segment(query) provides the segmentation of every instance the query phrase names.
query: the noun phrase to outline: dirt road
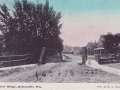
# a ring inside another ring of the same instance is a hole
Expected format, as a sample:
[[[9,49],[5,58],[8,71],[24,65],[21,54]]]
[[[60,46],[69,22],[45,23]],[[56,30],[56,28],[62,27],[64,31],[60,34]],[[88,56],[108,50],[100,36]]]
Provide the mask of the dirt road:
[[[80,65],[81,61],[81,56],[73,55],[66,55],[71,58],[67,59],[63,60],[65,61],[57,62],[53,62],[49,63],[39,66],[36,65],[36,66],[24,68],[20,68],[9,70],[4,71],[0,71],[0,81],[3,82],[33,82],[52,83],[79,83],[77,82],[84,83],[94,83],[99,82],[97,83],[107,82],[105,83],[112,82],[120,82],[120,76],[119,76],[109,73],[102,71],[98,71],[95,73],[93,72],[92,74],[91,71],[90,70],[94,71],[96,69],[87,66],[85,65]],[[86,72],[86,70],[89,70],[90,72]],[[37,75],[36,73],[37,70]],[[102,76],[105,75],[104,77]],[[101,78],[102,77],[104,78]]]

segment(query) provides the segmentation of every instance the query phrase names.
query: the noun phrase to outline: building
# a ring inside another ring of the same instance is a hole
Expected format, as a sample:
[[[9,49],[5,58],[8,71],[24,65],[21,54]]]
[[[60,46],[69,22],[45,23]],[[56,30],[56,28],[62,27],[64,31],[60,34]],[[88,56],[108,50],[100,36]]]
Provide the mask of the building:
[[[94,49],[94,53],[96,56],[99,55],[105,55],[106,52],[104,48],[103,47],[103,42],[105,41],[104,36],[106,35],[101,35],[98,41],[98,45],[97,48]],[[116,35],[120,36],[120,33],[117,33],[115,34],[112,35]],[[108,34],[111,34],[109,31]],[[120,48],[120,45],[119,46]]]
[[[73,47],[73,51],[72,49],[73,53],[73,54],[77,55],[81,55],[82,53],[82,47]]]
[[[70,46],[64,45],[63,52],[66,53],[72,53],[70,52],[74,49]]]
[[[101,55],[105,54],[105,51],[103,47],[102,43],[105,39],[104,40],[104,35],[101,35],[99,39],[97,44],[98,44],[97,48],[94,49],[94,55]]]
[[[105,39],[104,38],[105,35],[101,35],[98,41],[98,46],[96,47],[102,47],[103,46],[102,43]]]
[[[94,49],[97,48],[98,44],[95,42],[97,41],[93,42],[88,42],[88,44],[86,46],[87,51],[87,55],[94,55]]]

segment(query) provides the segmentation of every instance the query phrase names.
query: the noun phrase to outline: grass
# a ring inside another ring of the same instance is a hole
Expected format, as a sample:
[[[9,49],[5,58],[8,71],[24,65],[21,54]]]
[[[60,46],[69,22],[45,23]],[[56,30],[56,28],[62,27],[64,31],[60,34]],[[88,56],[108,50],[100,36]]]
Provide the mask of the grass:
[[[103,64],[103,65],[114,68],[119,69],[120,69],[120,63],[111,63],[109,64]]]
[[[80,79],[80,82],[85,83],[120,83],[120,76],[110,73],[106,72],[107,71],[97,70],[96,72],[96,69],[90,67],[85,65],[80,65],[79,68],[80,71],[83,71],[79,73],[79,76],[82,77],[78,79]]]
[[[23,72],[36,68],[36,66],[32,67],[23,67],[25,68],[21,67],[7,70],[0,70],[0,76],[1,78],[7,76],[17,73]]]

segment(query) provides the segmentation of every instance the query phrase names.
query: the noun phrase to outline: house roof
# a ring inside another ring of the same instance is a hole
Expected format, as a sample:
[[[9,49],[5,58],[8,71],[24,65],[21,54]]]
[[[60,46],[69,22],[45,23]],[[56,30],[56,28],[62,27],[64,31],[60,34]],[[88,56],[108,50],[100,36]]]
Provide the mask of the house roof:
[[[95,42],[88,42],[87,46],[85,47],[90,48],[96,48],[98,44]]]
[[[106,35],[101,35],[98,41],[98,47],[102,47],[102,43],[104,40],[104,36]]]
[[[73,50],[82,50],[82,48],[80,47],[73,47]]]
[[[96,48],[93,50],[100,50],[105,48],[102,47],[98,47],[100,48]]]

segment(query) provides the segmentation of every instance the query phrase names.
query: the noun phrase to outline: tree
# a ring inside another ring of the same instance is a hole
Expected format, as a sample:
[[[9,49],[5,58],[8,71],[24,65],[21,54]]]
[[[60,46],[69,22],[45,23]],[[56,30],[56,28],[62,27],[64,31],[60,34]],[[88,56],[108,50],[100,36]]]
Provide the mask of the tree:
[[[120,39],[120,35],[118,34],[113,35],[112,33],[108,33],[108,34],[104,36],[103,47],[105,48],[106,52],[110,54],[117,53],[119,48]]]
[[[62,39],[58,36],[61,34],[60,30],[62,26],[62,24],[60,24],[61,14],[60,12],[55,12],[52,7],[49,6],[49,1],[47,0],[46,1],[45,5],[42,4],[38,2],[39,3],[35,4],[26,0],[21,0],[23,1],[17,0],[15,0],[13,7],[14,7],[13,13],[11,15],[7,6],[4,4],[0,6],[1,9],[0,14],[0,21],[2,22],[1,27],[2,27],[1,31],[3,32],[5,40],[6,48],[6,50],[15,54],[32,53],[40,53],[40,49],[43,47],[47,47],[62,50],[63,48]]]

